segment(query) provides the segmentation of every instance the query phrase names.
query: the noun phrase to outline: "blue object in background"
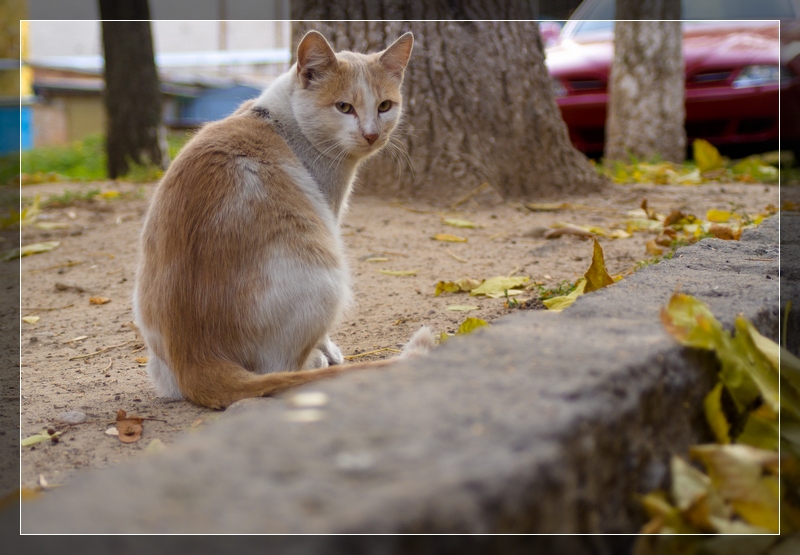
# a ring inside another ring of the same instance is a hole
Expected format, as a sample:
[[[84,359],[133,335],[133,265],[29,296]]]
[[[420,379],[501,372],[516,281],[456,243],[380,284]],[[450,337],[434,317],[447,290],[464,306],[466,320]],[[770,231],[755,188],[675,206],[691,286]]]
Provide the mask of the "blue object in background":
[[[23,106],[20,108],[19,104],[11,105],[8,104],[4,105],[0,105],[0,155],[2,155],[18,152],[20,149],[25,150],[32,148],[32,112],[30,106]]]
[[[233,87],[205,90],[197,97],[190,100],[181,106],[179,118],[180,123],[188,125],[197,125],[224,118],[233,113],[242,102],[259,96],[262,90],[257,88],[243,85],[238,85]]]

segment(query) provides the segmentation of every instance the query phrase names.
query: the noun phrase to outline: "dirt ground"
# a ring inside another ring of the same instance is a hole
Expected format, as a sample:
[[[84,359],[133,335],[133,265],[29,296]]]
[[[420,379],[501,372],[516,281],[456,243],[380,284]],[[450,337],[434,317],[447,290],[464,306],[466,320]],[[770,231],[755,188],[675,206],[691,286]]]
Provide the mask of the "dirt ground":
[[[24,186],[23,199],[40,194],[43,202],[53,195],[96,188],[123,193],[122,197],[44,206],[37,223],[60,224],[44,230],[31,225],[23,228],[22,245],[55,240],[61,244],[51,251],[22,258],[22,317],[39,316],[38,322],[21,322],[21,436],[25,438],[48,428],[61,432],[57,442],[47,441],[22,448],[22,486],[58,487],[77,474],[169,447],[180,434],[194,432],[219,417],[221,413],[156,397],[145,372],[146,350],[132,327],[131,294],[137,258],[137,237],[154,186],[105,182],[89,184],[51,184]],[[468,277],[482,279],[500,275],[527,276],[547,289],[567,280],[574,282],[590,266],[592,243],[569,235],[547,240],[541,236],[542,229],[560,221],[611,228],[626,219],[626,211],[638,208],[644,196],[655,210],[666,215],[678,207],[703,218],[709,208],[730,210],[733,202],[752,215],[762,211],[769,204],[778,205],[777,185],[716,184],[697,186],[614,185],[602,196],[564,199],[572,208],[533,213],[518,202],[503,201],[488,190],[450,211],[413,202],[355,195],[343,229],[354,283],[355,305],[332,336],[346,357],[401,345],[423,324],[452,334],[468,315],[491,321],[519,309],[506,307],[506,300],[447,293],[434,297],[435,283]],[[639,260],[651,258],[644,246],[653,234],[636,233],[625,239],[600,238],[611,275],[631,270]],[[106,433],[120,408],[131,414],[158,420],[145,420],[142,439],[127,444]],[[58,421],[60,413],[80,410],[89,420],[73,427]],[[477,223],[478,229],[462,229],[444,225],[443,218],[461,218]],[[466,237],[467,242],[444,242],[431,239],[440,232]],[[471,305],[479,308],[468,313],[448,310],[451,305]],[[390,357],[393,351],[383,350],[354,360]],[[416,274],[401,277],[378,272],[416,270]],[[91,304],[92,296],[110,299],[106,304]],[[522,302],[537,295],[533,290],[516,298]]]

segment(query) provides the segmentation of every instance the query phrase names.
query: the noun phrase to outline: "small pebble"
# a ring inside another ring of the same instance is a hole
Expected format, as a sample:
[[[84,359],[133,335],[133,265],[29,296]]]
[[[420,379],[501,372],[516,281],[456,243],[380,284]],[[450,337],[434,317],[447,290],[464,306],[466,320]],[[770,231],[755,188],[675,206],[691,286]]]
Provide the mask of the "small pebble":
[[[79,424],[83,423],[87,421],[87,416],[85,413],[77,411],[69,411],[60,414],[57,416],[57,420],[62,423],[71,424]]]

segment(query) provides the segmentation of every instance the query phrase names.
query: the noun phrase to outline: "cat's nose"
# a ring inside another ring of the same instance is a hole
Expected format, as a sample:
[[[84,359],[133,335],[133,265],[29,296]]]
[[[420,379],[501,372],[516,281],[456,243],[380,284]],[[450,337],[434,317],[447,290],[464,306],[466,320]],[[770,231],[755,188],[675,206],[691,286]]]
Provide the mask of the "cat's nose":
[[[362,136],[366,139],[370,146],[372,146],[378,138],[380,134],[374,133],[365,134]]]

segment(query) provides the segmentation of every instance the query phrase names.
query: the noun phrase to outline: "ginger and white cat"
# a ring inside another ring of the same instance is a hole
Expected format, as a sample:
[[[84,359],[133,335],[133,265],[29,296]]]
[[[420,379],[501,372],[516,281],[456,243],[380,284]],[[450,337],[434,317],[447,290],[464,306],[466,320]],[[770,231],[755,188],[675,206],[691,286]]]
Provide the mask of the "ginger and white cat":
[[[172,163],[157,190],[147,216],[141,240],[142,256],[137,275],[133,301],[135,318],[150,351],[148,373],[160,397],[184,398],[206,407],[223,408],[240,399],[277,393],[291,387],[352,370],[385,366],[389,361],[344,365],[341,352],[328,336],[351,298],[350,280],[338,227],[359,165],[386,145],[402,114],[401,84],[413,45],[412,33],[405,34],[384,51],[367,55],[348,52],[335,54],[323,36],[312,30],[299,42],[296,65],[274,82],[260,97],[243,105],[232,116],[204,127]],[[431,331],[423,327],[409,342],[403,355],[428,351],[434,343]]]

